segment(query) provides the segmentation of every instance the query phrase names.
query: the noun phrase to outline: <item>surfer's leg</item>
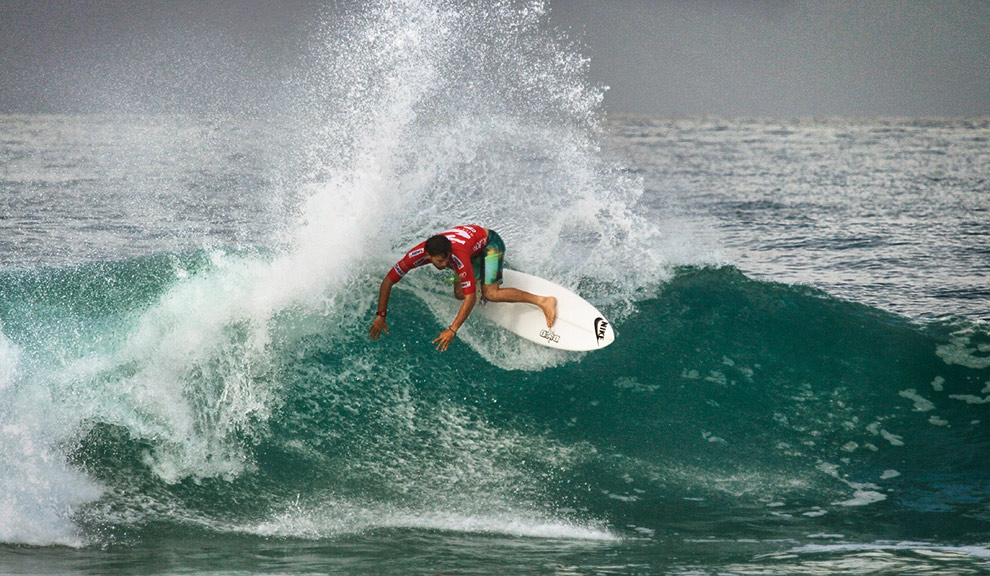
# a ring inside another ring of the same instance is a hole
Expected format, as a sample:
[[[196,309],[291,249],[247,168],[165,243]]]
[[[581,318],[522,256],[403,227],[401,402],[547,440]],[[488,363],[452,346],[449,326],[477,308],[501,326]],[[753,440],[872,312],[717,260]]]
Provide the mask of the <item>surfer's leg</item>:
[[[556,298],[551,296],[546,296],[538,295],[518,289],[510,287],[501,287],[500,284],[494,283],[492,284],[486,284],[482,286],[482,294],[484,298],[491,302],[522,303],[527,303],[535,305],[541,308],[544,313],[548,327],[552,327],[554,323],[556,314]]]
[[[514,288],[501,288],[505,246],[500,236],[493,230],[489,230],[488,244],[483,260],[483,274],[481,279],[482,295],[486,300],[497,302],[517,302],[533,304],[541,308],[545,315],[548,328],[554,325],[556,313],[556,297],[538,295]]]
[[[489,230],[487,246],[484,255],[481,259],[481,275],[479,279],[479,284],[483,286],[491,284],[500,284],[503,276],[504,255],[505,249],[504,243],[499,235],[493,230]]]

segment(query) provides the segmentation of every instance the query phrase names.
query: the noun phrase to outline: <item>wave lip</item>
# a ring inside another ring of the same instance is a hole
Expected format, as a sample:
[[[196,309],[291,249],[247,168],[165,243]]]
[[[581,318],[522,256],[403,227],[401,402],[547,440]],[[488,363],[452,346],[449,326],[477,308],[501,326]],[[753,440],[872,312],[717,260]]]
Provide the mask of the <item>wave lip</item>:
[[[363,507],[338,501],[310,508],[293,507],[265,521],[248,526],[228,527],[228,530],[267,537],[285,537],[317,539],[382,530],[408,529],[479,534],[489,534],[518,537],[568,540],[617,541],[621,538],[595,524],[582,524],[509,509],[499,512],[477,514],[457,511],[420,511],[382,506]]]

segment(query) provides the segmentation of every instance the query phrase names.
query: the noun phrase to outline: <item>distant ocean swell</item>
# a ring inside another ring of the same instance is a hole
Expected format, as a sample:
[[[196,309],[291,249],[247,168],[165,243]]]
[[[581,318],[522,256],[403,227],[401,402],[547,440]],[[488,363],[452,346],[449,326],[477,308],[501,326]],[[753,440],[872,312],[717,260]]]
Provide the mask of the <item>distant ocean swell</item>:
[[[90,264],[59,270],[5,270],[0,277],[3,440],[1,462],[5,543],[80,544],[130,538],[183,525],[211,531],[316,538],[401,526],[605,539],[659,533],[688,514],[714,525],[753,521],[807,524],[811,532],[867,533],[878,516],[903,538],[925,537],[935,524],[948,541],[987,521],[988,476],[986,423],[990,392],[990,332],[968,320],[922,325],[807,288],[752,281],[730,267],[684,267],[617,325],[618,342],[601,352],[563,357],[508,337],[475,318],[467,331],[487,337],[465,340],[442,356],[427,344],[441,322],[414,291],[429,295],[436,278],[424,278],[396,298],[392,334],[379,344],[367,341],[365,315],[371,300],[361,295],[345,313],[333,310],[332,297],[321,310],[290,306],[258,322],[218,306],[232,290],[229,262],[241,256],[194,253]],[[200,295],[215,306],[184,308],[175,295]],[[516,370],[511,355],[539,368]]]

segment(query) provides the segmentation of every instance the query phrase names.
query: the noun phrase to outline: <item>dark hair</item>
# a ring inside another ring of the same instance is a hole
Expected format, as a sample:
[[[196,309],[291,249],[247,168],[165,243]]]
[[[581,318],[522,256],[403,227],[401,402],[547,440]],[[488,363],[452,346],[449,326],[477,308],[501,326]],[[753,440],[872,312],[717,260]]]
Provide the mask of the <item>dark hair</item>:
[[[450,256],[452,249],[452,245],[449,239],[442,235],[436,235],[429,238],[425,243],[425,249],[428,255],[433,256]]]

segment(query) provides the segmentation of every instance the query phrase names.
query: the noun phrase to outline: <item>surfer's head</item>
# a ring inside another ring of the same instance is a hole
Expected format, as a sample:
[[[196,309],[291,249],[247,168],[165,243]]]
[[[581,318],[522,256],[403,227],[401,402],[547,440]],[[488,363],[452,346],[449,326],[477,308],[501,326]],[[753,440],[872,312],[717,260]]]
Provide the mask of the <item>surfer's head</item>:
[[[442,235],[435,235],[426,240],[424,248],[427,254],[431,256],[450,256],[452,249],[452,245],[450,240],[446,237]]]
[[[436,268],[441,269],[446,268],[452,249],[451,241],[446,237],[442,235],[436,235],[429,238],[425,243],[424,248],[431,262]]]

